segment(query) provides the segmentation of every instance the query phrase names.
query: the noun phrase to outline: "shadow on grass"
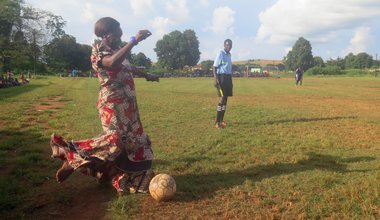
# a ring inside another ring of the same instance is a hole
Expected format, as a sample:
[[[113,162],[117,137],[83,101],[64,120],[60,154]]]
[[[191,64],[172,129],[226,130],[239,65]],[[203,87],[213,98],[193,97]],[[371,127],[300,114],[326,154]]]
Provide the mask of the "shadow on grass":
[[[47,85],[39,84],[28,84],[20,86],[0,89],[0,101],[7,100],[5,99],[11,98],[20,94],[29,92],[37,88],[46,86]]]
[[[358,157],[343,159],[342,157],[312,153],[308,153],[308,159],[298,161],[297,163],[282,163],[270,165],[264,165],[254,166],[243,170],[239,170],[232,172],[218,172],[207,174],[175,176],[177,187],[178,196],[174,197],[174,201],[189,202],[200,199],[212,197],[215,192],[220,189],[225,189],[244,184],[245,180],[250,180],[253,182],[258,182],[264,179],[282,175],[307,171],[319,170],[343,173],[358,172],[366,172],[371,170],[347,170],[347,163],[351,163],[365,161],[371,161],[376,159],[373,157]]]
[[[338,116],[334,117],[329,117],[311,118],[298,118],[288,119],[269,121],[263,123],[271,125],[274,124],[289,123],[310,122],[324,121],[335,120],[353,119],[355,119],[358,117],[356,116]]]
[[[46,172],[47,162],[46,157],[43,150],[39,146],[44,140],[41,135],[31,131],[22,131],[11,129],[2,128],[0,131],[0,182],[0,213],[5,213],[17,215],[17,213],[12,212],[12,210],[21,208],[25,203],[25,199],[29,193],[31,188],[35,188],[41,186],[46,180]]]

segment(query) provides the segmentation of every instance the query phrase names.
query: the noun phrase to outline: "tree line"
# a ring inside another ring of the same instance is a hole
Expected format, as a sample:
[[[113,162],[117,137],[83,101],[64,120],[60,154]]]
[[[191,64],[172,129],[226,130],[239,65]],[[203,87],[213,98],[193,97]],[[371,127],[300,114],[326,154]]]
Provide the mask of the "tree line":
[[[300,37],[295,43],[292,48],[284,58],[283,61],[287,70],[296,70],[298,67],[302,67],[305,71],[311,68],[320,69],[328,66],[331,70],[362,69],[375,68],[379,68],[379,61],[374,60],[372,56],[364,52],[359,53],[356,55],[350,53],[343,58],[338,57],[337,59],[330,59],[325,62],[320,56],[312,56],[312,47],[309,41],[302,37]]]
[[[91,46],[77,43],[75,37],[65,33],[64,29],[66,22],[59,16],[47,11],[38,9],[25,4],[24,0],[0,0],[0,64],[1,72],[12,71],[16,73],[27,70],[32,72],[45,73],[57,73],[73,69],[77,69],[83,71],[91,71],[90,57],[91,53]],[[154,49],[157,54],[159,67],[167,69],[180,69],[187,65],[196,65],[200,59],[199,42],[193,30],[185,30],[184,32],[174,31],[166,35],[162,39],[158,41]],[[142,53],[131,53],[129,58],[133,64],[147,68],[152,68],[152,61]]]
[[[91,70],[90,56],[91,52],[91,45],[77,43],[75,37],[65,33],[64,28],[66,24],[62,17],[47,11],[34,8],[25,4],[23,0],[0,0],[0,66],[2,73],[11,70],[17,73],[21,71],[28,71],[40,73],[60,73],[74,68],[86,72]],[[154,50],[157,56],[157,63],[153,66],[151,59],[147,57],[144,53],[130,54],[129,58],[132,64],[144,67],[153,72],[182,70],[189,66],[195,66],[200,60],[199,42],[195,32],[190,29],[181,32],[177,30],[163,36],[163,38],[157,41]],[[366,53],[360,53],[356,55],[351,53],[343,58],[332,59],[325,61],[319,56],[313,56],[310,42],[301,36],[295,43],[293,47],[283,59],[283,63],[272,67],[278,70],[294,70],[298,67],[302,67],[306,70],[310,68],[317,67],[323,68],[327,66],[333,66],[341,69],[370,68],[380,65],[372,57]],[[201,61],[201,72],[206,73],[210,70],[213,62],[212,60]],[[242,72],[246,66],[243,65],[233,65],[233,71]]]

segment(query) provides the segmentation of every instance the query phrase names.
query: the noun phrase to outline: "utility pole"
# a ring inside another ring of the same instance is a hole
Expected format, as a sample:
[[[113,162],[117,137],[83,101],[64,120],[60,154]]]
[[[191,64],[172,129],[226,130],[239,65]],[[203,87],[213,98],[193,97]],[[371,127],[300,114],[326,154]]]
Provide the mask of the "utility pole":
[[[375,76],[376,78],[377,76],[377,71],[379,71],[379,64],[377,60],[377,54],[378,56],[377,52],[375,55],[376,59],[375,57],[376,63]]]

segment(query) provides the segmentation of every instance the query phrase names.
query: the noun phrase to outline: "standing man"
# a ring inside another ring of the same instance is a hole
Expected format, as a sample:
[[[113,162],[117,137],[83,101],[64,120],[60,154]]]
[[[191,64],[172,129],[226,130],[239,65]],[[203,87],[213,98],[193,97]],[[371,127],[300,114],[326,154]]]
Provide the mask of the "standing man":
[[[217,107],[217,111],[216,122],[213,128],[225,128],[227,125],[225,121],[223,120],[226,109],[228,96],[233,96],[232,71],[232,64],[230,51],[232,47],[232,42],[229,38],[224,41],[224,49],[219,52],[214,62],[213,67],[213,72],[215,81],[214,85],[217,89],[220,100]]]
[[[300,85],[300,86],[302,85],[303,71],[302,67],[298,67],[300,68],[297,68],[295,77],[296,81],[296,86]]]

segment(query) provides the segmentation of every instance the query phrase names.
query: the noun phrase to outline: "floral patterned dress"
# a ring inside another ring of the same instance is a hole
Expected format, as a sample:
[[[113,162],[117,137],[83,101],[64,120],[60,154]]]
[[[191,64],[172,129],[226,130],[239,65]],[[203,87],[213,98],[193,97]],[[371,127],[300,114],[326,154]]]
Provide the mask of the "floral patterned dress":
[[[97,107],[101,120],[103,131],[98,137],[85,140],[73,141],[71,144],[75,147],[76,151],[70,151],[66,153],[66,157],[70,165],[76,169],[87,163],[86,157],[95,157],[102,160],[108,160],[113,161],[124,149],[129,160],[136,163],[154,159],[149,137],[144,131],[140,118],[136,97],[134,80],[127,61],[112,69],[107,69],[102,66],[102,58],[111,55],[115,52],[100,41],[93,44],[91,59],[92,66],[96,73],[100,82],[100,86],[99,97],[97,103]]]

